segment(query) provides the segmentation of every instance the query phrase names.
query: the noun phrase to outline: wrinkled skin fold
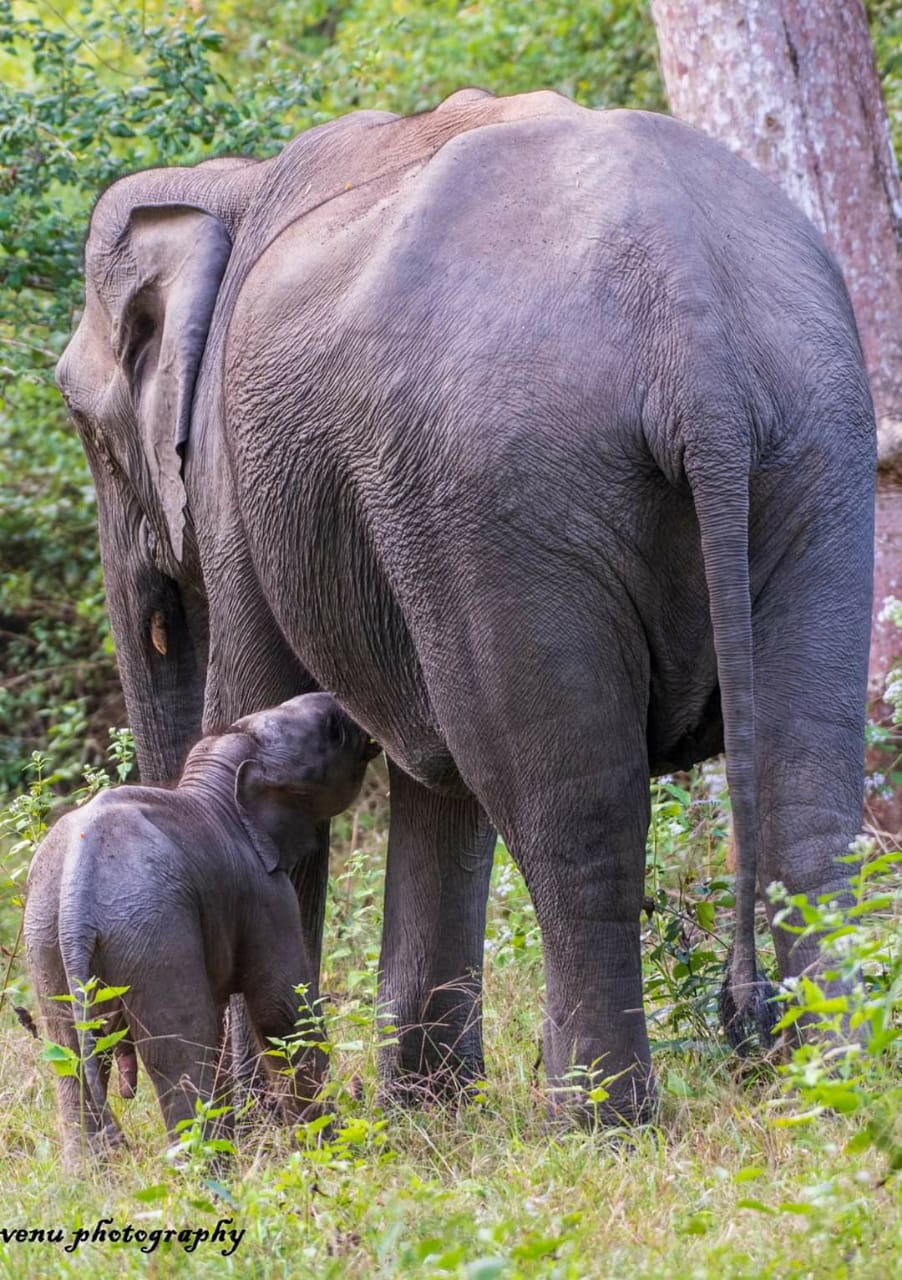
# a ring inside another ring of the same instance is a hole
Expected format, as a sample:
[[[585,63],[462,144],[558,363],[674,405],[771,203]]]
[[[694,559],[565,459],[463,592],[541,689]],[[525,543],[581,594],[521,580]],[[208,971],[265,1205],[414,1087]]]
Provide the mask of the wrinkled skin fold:
[[[454,1088],[483,1071],[480,1007],[483,928],[494,831],[500,830],[525,876],[543,933],[547,991],[544,1057],[552,1096],[573,1097],[573,1068],[612,1077],[608,1118],[642,1118],[654,1099],[638,954],[650,774],[688,766],[725,748],[738,846],[737,933],[730,990],[743,1012],[756,1004],[752,916],[756,886],[780,878],[791,892],[844,892],[847,871],[836,862],[859,830],[872,548],[875,422],[850,305],[837,267],[817,233],[771,184],[698,132],[667,118],[631,111],[588,112],[549,92],[502,99],[467,90],[417,118],[362,111],[307,132],[267,162],[231,161],[139,173],[118,181],[97,201],[87,242],[85,314],[59,366],[58,380],[82,433],[100,493],[101,542],[118,654],[144,779],[172,778],[202,717],[208,728],[313,687],[329,688],[390,756],[392,803],[382,960],[382,1013],[401,1033],[382,1064],[388,1089]],[[320,951],[324,853],[301,902],[311,953]],[[817,945],[775,939],[784,975],[817,965]]]
[[[237,993],[244,995],[257,1056],[270,1047],[268,1038],[295,1039],[281,1066],[292,1070],[281,1091],[282,1108],[292,1120],[314,1115],[326,1065],[322,1051],[309,1043],[319,1023],[317,959],[307,952],[292,874],[318,851],[318,826],[353,802],[374,749],[329,695],[315,692],[241,720],[222,735],[205,738],[192,750],[175,790],[126,785],[108,790],[63,817],[41,843],[29,873],[24,929],[28,967],[48,1039],[78,1054],[84,1075],[56,1079],[65,1161],[77,1166],[83,1154],[101,1154],[123,1141],[107,1099],[108,1058],[98,1052],[98,1035],[127,1032],[116,1048],[121,1096],[134,1094],[139,1056],[155,1088],[171,1140],[177,1140],[179,1123],[194,1118],[196,1099],[228,1102],[232,1072],[223,1033],[227,1000]],[[81,994],[90,978],[125,991],[120,997],[93,1004]],[[230,1124],[228,1110],[210,1132]],[[100,1034],[90,1023],[99,1016],[106,1021]]]

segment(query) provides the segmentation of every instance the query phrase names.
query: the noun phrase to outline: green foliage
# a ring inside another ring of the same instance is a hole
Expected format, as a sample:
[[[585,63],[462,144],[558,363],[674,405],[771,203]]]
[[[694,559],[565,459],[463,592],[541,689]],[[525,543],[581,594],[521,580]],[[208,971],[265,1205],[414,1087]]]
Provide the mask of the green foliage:
[[[652,1016],[656,1029],[671,1047],[683,1046],[716,1053],[717,998],[723,974],[725,940],[716,930],[716,920],[728,919],[734,905],[731,878],[724,874],[721,852],[727,836],[724,781],[711,769],[694,771],[688,778],[688,789],[665,777],[652,782],[651,815],[647,861],[649,895],[646,901],[649,973],[647,987],[654,1011]]]
[[[893,711],[893,720],[896,725],[902,726],[902,667],[895,667],[889,672],[884,691],[883,698]],[[902,631],[902,601],[890,596],[884,601],[880,616],[880,621],[889,620]]]
[[[166,1151],[166,1158],[178,1167],[197,1176],[201,1176],[219,1167],[225,1157],[235,1156],[235,1145],[231,1138],[222,1136],[221,1123],[233,1115],[232,1105],[223,1105],[198,1097],[195,1101],[195,1111],[193,1117],[181,1121],[176,1125],[177,1139]]]
[[[902,152],[902,10],[896,0],[865,0],[877,66],[897,156]]]
[[[76,994],[58,994],[51,998],[56,1001],[77,1005],[77,1011],[73,1013],[73,1027],[78,1032],[93,1032],[102,1031],[106,1024],[106,1017],[102,1010],[97,1013],[97,1007],[119,998],[128,992],[128,986],[110,987],[102,986],[97,977],[89,977],[76,986]],[[84,1090],[83,1060],[74,1049],[51,1042],[46,1042],[40,1058],[50,1064],[56,1075],[64,1077],[77,1077]],[[118,1043],[128,1035],[128,1028],[124,1028],[92,1038],[89,1059],[107,1053]]]
[[[15,796],[0,813],[0,937],[14,939],[8,949],[4,948],[7,959],[0,988],[0,1011],[6,1002],[14,1005],[21,999],[24,977],[17,965],[22,937],[23,891],[28,868],[37,848],[47,831],[55,799],[53,785],[71,772],[66,768],[52,769],[47,756],[35,750],[25,771],[31,776],[27,789]],[[110,729],[109,758],[119,782],[126,781],[134,765],[134,744],[130,730]],[[80,804],[112,783],[108,770],[87,766],[84,772],[84,785],[72,793],[71,803]],[[50,736],[63,752],[68,747],[65,738],[54,732],[58,726],[51,726]],[[58,1061],[64,1060],[69,1051],[54,1045]]]
[[[503,94],[553,87],[592,107],[627,105],[663,110],[667,107],[656,61],[654,29],[647,7],[632,0],[547,0],[539,4],[513,0],[489,0],[469,4],[448,0],[400,5],[393,0],[366,0],[346,8],[331,49],[324,52],[321,65],[330,85],[322,104],[332,114],[358,106],[377,106],[402,113],[427,109],[443,96],[469,84]],[[356,71],[354,80],[329,75],[337,59],[340,70],[349,65]]]
[[[9,845],[0,860],[0,937],[12,940],[8,948],[4,948],[6,962],[3,966],[2,983],[0,987],[0,1011],[8,1004],[14,1006],[22,999],[24,976],[16,964],[21,944],[24,900],[23,894],[28,866],[35,850],[46,831],[51,802],[47,777],[47,759],[39,752],[34,752],[30,765],[32,777],[26,791],[13,798],[8,807],[0,812],[0,838],[6,837]]]
[[[813,1274],[806,1260],[816,1255],[818,1275],[881,1277],[899,1246],[899,998],[902,981],[900,859],[863,844],[850,907],[791,899],[804,918],[794,927],[823,934],[829,958],[825,974],[852,979],[845,1006],[811,978],[797,983],[787,998],[787,1025],[798,1017],[818,1020],[829,1034],[843,1018],[869,1034],[866,1052],[839,1050],[830,1039],[797,1049],[784,1067],[740,1075],[721,1045],[713,1002],[732,929],[731,878],[725,867],[727,821],[719,775],[699,772],[655,784],[646,881],[652,913],[642,928],[645,987],[661,1102],[657,1127],[618,1145],[585,1135],[549,1133],[536,1057],[543,975],[537,924],[523,881],[505,849],[498,847],[489,909],[485,1015],[488,1074],[469,1107],[385,1112],[377,1105],[377,1046],[396,1031],[380,1025],[375,992],[385,854],[385,772],[377,769],[354,815],[337,823],[338,845],[330,888],[323,978],[325,1033],[314,1032],[330,1059],[329,1101],[336,1111],[285,1133],[254,1109],[237,1114],[234,1137],[223,1131],[224,1103],[202,1101],[168,1150],[152,1089],[142,1074],[136,1101],[117,1105],[129,1143],[104,1172],[72,1182],[61,1176],[50,1088],[55,1064],[67,1070],[66,1056],[36,1043],[9,1019],[0,1056],[0,1093],[9,1098],[0,1184],[8,1224],[58,1222],[69,1229],[112,1216],[116,1224],[211,1229],[223,1217],[245,1232],[233,1265],[236,1274],[430,1277],[584,1277],[682,1275],[714,1278]],[[147,1266],[138,1250],[86,1244],[71,1258],[0,1243],[0,1268],[11,1274],[137,1274]],[[30,849],[43,831],[51,792],[36,777],[31,801],[17,809],[18,830]],[[221,1253],[201,1246],[191,1255],[191,1272],[221,1274]],[[271,1046],[277,1066],[311,1035],[303,1019],[296,1038]],[[159,1274],[177,1273],[183,1250],[160,1243]],[[94,990],[88,1018],[100,1020],[105,992]],[[22,1001],[31,1002],[15,963]],[[39,777],[53,774],[45,759]]]
[[[804,1024],[818,1034],[795,1049],[789,1062],[782,1070],[784,1087],[779,1124],[807,1123],[826,1112],[854,1117],[861,1128],[852,1140],[853,1151],[872,1145],[887,1157],[888,1174],[902,1170],[902,1024],[898,1015],[902,1006],[902,888],[900,882],[902,852],[877,853],[873,840],[861,840],[850,857],[855,868],[852,905],[844,909],[827,896],[812,903],[802,895],[787,895],[780,885],[771,886],[771,898],[782,906],[776,917],[781,926],[802,937],[818,936],[825,959],[823,971],[815,978],[805,976],[789,986],[780,1029]]]

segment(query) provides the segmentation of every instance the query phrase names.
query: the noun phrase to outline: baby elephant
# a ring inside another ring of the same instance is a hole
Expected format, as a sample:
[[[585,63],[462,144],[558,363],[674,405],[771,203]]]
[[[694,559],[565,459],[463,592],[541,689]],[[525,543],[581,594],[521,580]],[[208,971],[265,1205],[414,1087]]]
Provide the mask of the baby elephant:
[[[80,1053],[85,1084],[72,1076],[58,1079],[58,1099],[66,1159],[76,1162],[84,1146],[93,1152],[123,1141],[106,1099],[109,1058],[96,1052],[98,1036],[126,1028],[127,1063],[134,1045],[155,1087],[169,1134],[195,1113],[195,1097],[209,1098],[220,1089],[224,1009],[231,994],[242,993],[258,1038],[296,1036],[300,984],[312,993],[316,978],[303,942],[298,902],[288,872],[316,847],[316,825],[347,808],[359,790],[368,760],[379,750],[328,695],[316,692],[235,722],[225,733],[203,739],[191,752],[175,790],[126,785],[102,793],[58,822],[38,848],[28,879],[25,931],[28,966],[48,1038]],[[326,1067],[320,1050],[298,1045],[286,1106],[293,1119],[314,1101]],[[129,988],[123,996],[85,1009],[78,990],[93,976],[103,985]],[[104,1017],[104,1027],[77,1030],[75,1022]],[[134,1079],[133,1057],[122,1076]]]

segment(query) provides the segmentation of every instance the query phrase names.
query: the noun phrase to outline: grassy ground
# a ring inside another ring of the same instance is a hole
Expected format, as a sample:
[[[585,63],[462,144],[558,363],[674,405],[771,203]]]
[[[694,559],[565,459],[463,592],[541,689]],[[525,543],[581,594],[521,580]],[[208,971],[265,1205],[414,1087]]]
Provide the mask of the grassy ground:
[[[384,831],[383,779],[377,773],[357,814],[339,825],[323,987],[328,993],[333,1076],[342,1123],[325,1142],[258,1123],[242,1134],[233,1168],[216,1180],[189,1134],[181,1169],[166,1158],[163,1127],[145,1078],[136,1101],[116,1105],[131,1147],[109,1167],[73,1182],[61,1171],[51,1075],[39,1042],[14,1020],[10,1004],[31,1001],[16,959],[7,978],[0,1069],[0,1276],[233,1275],[243,1277],[612,1277],[886,1277],[895,1273],[902,1250],[899,1180],[888,1172],[900,1149],[881,1127],[881,1102],[898,1110],[899,1086],[892,1053],[878,1054],[835,1105],[802,1124],[796,1122],[828,1098],[818,1058],[796,1068],[796,1093],[773,1068],[738,1075],[714,1029],[714,1004],[730,884],[723,876],[725,819],[703,780],[656,792],[647,889],[656,908],[645,926],[647,985],[661,1099],[658,1127],[616,1141],[580,1134],[555,1135],[547,1128],[538,1060],[542,976],[539,940],[531,905],[505,850],[497,854],[487,947],[485,1030],[490,1075],[477,1101],[467,1108],[383,1114],[375,1104],[374,988],[379,939]],[[885,940],[880,956],[898,955],[899,901],[891,892],[877,904]],[[19,922],[8,884],[0,924],[9,951]],[[3,1232],[62,1230],[59,1242],[8,1238]],[[130,1226],[144,1241],[101,1238]],[[191,1234],[165,1242],[151,1234],[167,1229]]]

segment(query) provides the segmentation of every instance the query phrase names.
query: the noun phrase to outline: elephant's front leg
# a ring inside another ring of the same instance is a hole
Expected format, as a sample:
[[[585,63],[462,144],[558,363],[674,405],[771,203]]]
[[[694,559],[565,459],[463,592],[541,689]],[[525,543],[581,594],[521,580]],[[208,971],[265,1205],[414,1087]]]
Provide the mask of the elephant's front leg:
[[[391,813],[381,965],[380,1014],[382,1024],[396,1027],[395,1042],[383,1050],[380,1070],[388,1096],[406,1101],[452,1094],[483,1075],[484,1067],[481,1019],[482,971],[486,907],[496,834],[479,804],[473,798],[449,798],[429,791],[390,763]]]

